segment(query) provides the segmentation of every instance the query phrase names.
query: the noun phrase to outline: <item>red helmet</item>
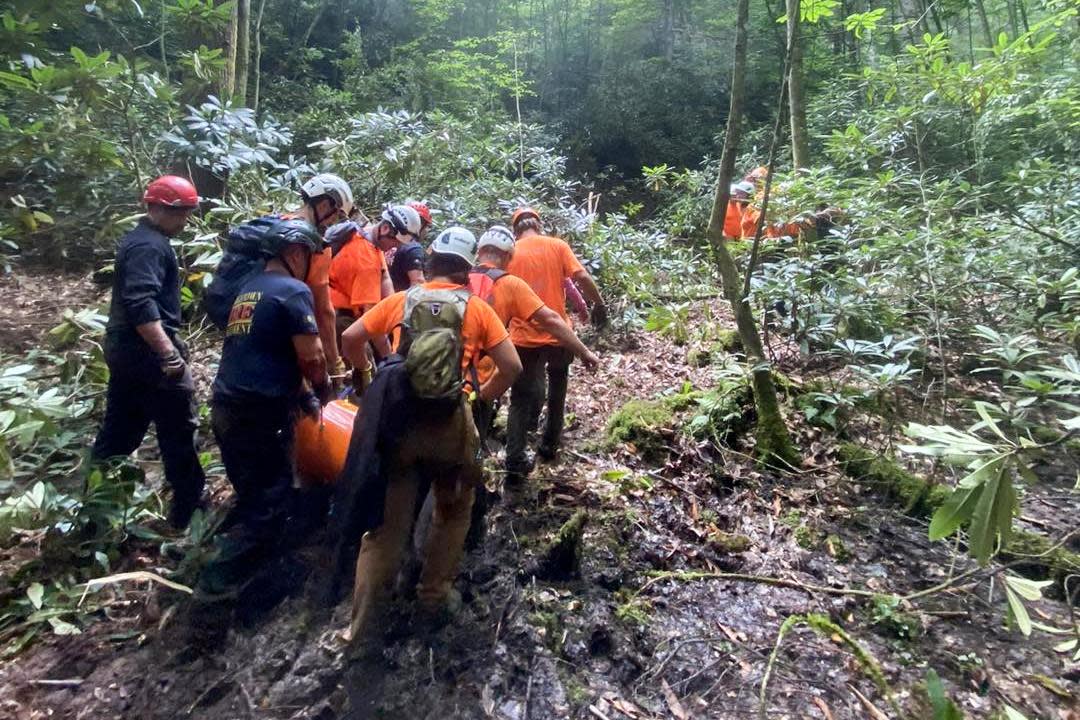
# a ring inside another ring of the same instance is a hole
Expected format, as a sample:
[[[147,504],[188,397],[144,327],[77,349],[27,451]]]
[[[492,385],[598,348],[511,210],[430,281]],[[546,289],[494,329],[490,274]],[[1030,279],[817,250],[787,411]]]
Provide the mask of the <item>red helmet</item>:
[[[153,180],[147,187],[143,196],[143,201],[149,205],[161,205],[174,208],[193,209],[198,207],[199,199],[196,188],[188,179],[173,175],[166,175]]]
[[[519,221],[520,220],[526,217],[531,217],[540,220],[540,216],[536,210],[530,207],[519,207],[513,212],[511,220],[511,226],[515,228]]]
[[[432,225],[432,218],[429,207],[424,202],[418,201],[409,201],[405,204],[414,209],[420,216],[422,224],[422,228]]]

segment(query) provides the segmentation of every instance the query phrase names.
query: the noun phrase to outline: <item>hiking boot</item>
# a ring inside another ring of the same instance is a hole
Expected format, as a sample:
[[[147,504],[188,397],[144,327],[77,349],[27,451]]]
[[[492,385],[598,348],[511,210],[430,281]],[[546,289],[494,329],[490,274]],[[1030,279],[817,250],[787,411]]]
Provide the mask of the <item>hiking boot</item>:
[[[540,444],[536,450],[536,454],[539,459],[546,463],[554,462],[558,458],[559,450],[558,445],[554,445]]]
[[[415,627],[417,635],[429,635],[436,632],[448,624],[460,614],[463,607],[463,601],[460,593],[455,589],[451,588],[445,600],[437,605],[433,606],[427,606],[418,602],[415,618]]]
[[[522,483],[534,469],[536,461],[532,458],[526,458],[522,460],[508,460],[506,464],[506,483],[512,485]]]
[[[200,509],[206,512],[208,505],[208,501],[205,495],[201,493],[186,496],[174,495],[168,514],[168,522],[171,527],[177,530],[184,530],[189,526],[195,511]]]

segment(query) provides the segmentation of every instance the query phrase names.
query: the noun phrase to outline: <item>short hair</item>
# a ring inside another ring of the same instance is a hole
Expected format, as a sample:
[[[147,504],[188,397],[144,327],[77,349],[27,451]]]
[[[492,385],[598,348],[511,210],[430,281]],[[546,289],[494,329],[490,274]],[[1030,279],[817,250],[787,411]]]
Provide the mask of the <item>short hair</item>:
[[[427,278],[446,277],[455,283],[465,285],[468,281],[468,276],[471,266],[465,259],[456,255],[439,253],[432,253],[427,257]]]
[[[538,233],[542,232],[542,225],[538,218],[531,217],[525,217],[517,222],[514,227],[515,236],[519,236],[527,230],[531,229]]]

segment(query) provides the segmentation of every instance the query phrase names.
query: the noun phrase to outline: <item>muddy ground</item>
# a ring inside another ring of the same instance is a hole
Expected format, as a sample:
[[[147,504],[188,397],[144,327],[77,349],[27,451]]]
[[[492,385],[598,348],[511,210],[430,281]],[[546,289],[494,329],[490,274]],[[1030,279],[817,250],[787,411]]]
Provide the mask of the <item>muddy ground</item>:
[[[1063,638],[1037,631],[1028,639],[1006,625],[1003,592],[983,576],[913,604],[889,608],[842,589],[903,594],[929,587],[973,567],[950,543],[929,543],[924,520],[905,516],[896,505],[840,475],[825,438],[811,428],[799,428],[810,463],[801,473],[780,474],[755,467],[744,441],[721,451],[672,434],[670,453],[650,465],[629,448],[599,449],[605,421],[619,404],[690,384],[708,388],[716,368],[688,367],[685,349],[641,332],[605,353],[603,370],[591,377],[574,368],[567,444],[559,463],[542,466],[525,487],[503,492],[481,545],[466,558],[458,586],[465,604],[453,623],[433,634],[416,635],[402,618],[388,621],[383,657],[348,664],[336,634],[345,626],[345,603],[327,621],[309,614],[301,589],[268,613],[215,638],[208,650],[190,646],[182,593],[128,587],[83,635],[47,638],[0,666],[0,718],[318,718],[498,718],[526,720],[573,718],[748,718],[757,716],[761,683],[781,625],[792,614],[819,613],[828,617],[865,651],[862,661],[838,633],[797,626],[787,635],[772,667],[766,701],[768,718],[897,718],[893,703],[911,718],[932,718],[922,691],[928,668],[934,669],[967,717],[990,718],[1007,702],[1033,719],[1076,720],[1080,669],[1051,648]],[[542,580],[529,573],[544,545],[579,508],[587,511],[580,577],[562,581]],[[1067,484],[1051,482],[1039,491],[1051,510],[1028,494],[1023,509],[1052,537],[1076,524],[1080,500]],[[1069,609],[1057,599],[1032,603],[1033,620],[1068,628]],[[790,586],[769,585],[752,578],[702,578],[690,572],[780,578]],[[325,552],[316,545],[301,553],[307,567],[317,567]],[[875,684],[865,664],[879,663],[887,689]],[[167,563],[148,557],[151,569]],[[299,565],[284,574],[302,577]]]

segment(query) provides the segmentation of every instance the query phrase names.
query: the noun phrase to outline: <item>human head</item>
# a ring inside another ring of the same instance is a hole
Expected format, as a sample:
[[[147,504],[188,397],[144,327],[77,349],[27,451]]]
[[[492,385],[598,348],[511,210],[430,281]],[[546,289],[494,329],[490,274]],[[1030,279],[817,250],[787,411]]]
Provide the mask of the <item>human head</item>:
[[[183,230],[191,214],[198,206],[198,194],[193,184],[185,178],[173,175],[164,175],[150,182],[144,191],[143,200],[147,207],[147,218],[167,236],[174,236]]]
[[[428,261],[428,276],[433,278],[442,277],[459,284],[468,283],[468,273],[475,264],[478,243],[472,232],[460,226],[455,226],[442,231],[431,245]]]
[[[760,166],[749,172],[745,177],[744,180],[754,185],[755,187],[760,183],[767,179],[769,172],[768,168],[764,166]]]
[[[419,213],[409,205],[388,205],[382,212],[379,223],[376,227],[374,242],[381,250],[386,251],[399,246],[413,239],[418,238],[421,230],[421,219]]]
[[[511,226],[516,237],[521,238],[528,230],[537,233],[542,232],[542,226],[538,212],[534,208],[524,206],[516,209],[512,215],[511,222]]]
[[[753,183],[744,180],[740,182],[730,185],[730,199],[735,202],[740,203],[747,203],[751,198],[755,189]]]
[[[410,200],[404,204],[414,209],[418,214],[420,218],[421,224],[420,230],[417,234],[417,240],[423,241],[429,228],[432,226],[432,218],[430,210],[426,203],[414,200]]]
[[[308,220],[321,232],[331,225],[350,216],[354,206],[352,193],[348,184],[339,176],[329,173],[321,173],[312,177],[302,185],[300,193]]]
[[[503,225],[495,225],[482,234],[478,242],[478,262],[487,263],[503,270],[512,258],[514,249],[514,237],[512,232]]]
[[[280,220],[268,229],[263,239],[263,253],[268,259],[280,261],[294,278],[301,279],[306,278],[310,269],[310,260],[313,252],[321,251],[323,247],[323,240],[314,226],[303,219]]]

